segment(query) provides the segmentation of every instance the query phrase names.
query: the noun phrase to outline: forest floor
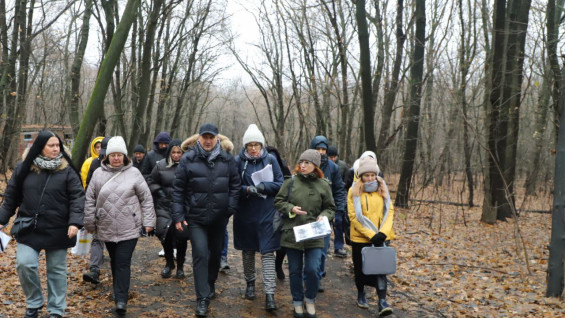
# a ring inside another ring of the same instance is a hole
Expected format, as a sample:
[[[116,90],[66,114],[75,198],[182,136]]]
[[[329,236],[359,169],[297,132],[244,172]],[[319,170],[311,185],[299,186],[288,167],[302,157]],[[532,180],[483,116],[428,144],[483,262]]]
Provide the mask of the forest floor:
[[[389,276],[390,283],[387,301],[395,308],[395,317],[565,317],[565,304],[561,299],[545,297],[548,250],[551,228],[551,214],[535,213],[522,213],[518,219],[489,225],[480,223],[481,208],[458,207],[446,204],[416,203],[409,209],[395,209],[395,231],[398,238],[392,243],[398,252],[397,273]],[[156,238],[141,238],[134,254],[128,317],[192,317],[195,307],[194,287],[191,266],[184,266],[188,277],[183,280],[161,278],[159,274],[165,260],[156,256],[161,247]],[[265,312],[261,274],[257,276],[257,299],[251,301],[243,299],[245,285],[240,253],[234,249],[230,239],[229,258],[231,269],[220,274],[217,284],[218,297],[211,303],[209,317],[291,317],[292,308],[288,277],[283,281],[277,280],[276,302],[279,307],[275,314]],[[377,299],[373,289],[368,288],[370,310],[359,309],[355,304],[356,294],[353,278],[351,258],[334,258],[330,252],[327,276],[324,280],[325,292],[318,294],[317,307],[318,317],[376,317]],[[67,317],[113,317],[112,283],[108,256],[103,267],[102,284],[95,286],[82,282],[82,273],[89,267],[87,258],[68,254],[68,278]],[[15,270],[15,245],[11,242],[6,253],[0,255],[0,317],[21,317],[25,309],[25,300]],[[444,201],[454,200],[450,196],[440,197],[424,190],[414,198]],[[548,209],[553,202],[538,197],[536,209]],[[39,265],[46,289],[44,259]],[[260,274],[260,261],[257,257],[258,270]]]

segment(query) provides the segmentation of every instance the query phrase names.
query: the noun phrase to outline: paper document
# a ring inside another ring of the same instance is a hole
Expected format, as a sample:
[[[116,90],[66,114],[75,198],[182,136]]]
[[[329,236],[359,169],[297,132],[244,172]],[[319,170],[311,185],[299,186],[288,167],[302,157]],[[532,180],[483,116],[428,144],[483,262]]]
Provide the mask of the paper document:
[[[274,180],[272,165],[268,164],[266,167],[261,170],[255,172],[251,174],[251,177],[254,184],[256,186],[263,182],[273,182]]]
[[[293,227],[296,242],[299,242],[307,240],[315,239],[327,236],[327,235],[331,234],[331,228],[327,217],[323,217],[321,221],[314,222],[299,226]]]
[[[0,232],[0,253],[2,253],[6,250],[7,246],[11,239],[11,236],[8,235],[1,231]]]

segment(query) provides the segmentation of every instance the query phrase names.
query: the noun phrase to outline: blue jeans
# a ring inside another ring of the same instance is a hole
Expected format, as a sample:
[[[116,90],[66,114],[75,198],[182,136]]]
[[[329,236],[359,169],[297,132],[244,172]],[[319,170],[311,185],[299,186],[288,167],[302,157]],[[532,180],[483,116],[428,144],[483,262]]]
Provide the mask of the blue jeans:
[[[334,250],[338,250],[343,248],[344,244],[344,239],[343,218],[345,217],[345,213],[343,211],[339,211],[335,213],[335,215],[333,223],[334,235]]]
[[[330,235],[328,235],[324,237],[324,247],[321,254],[320,258],[319,275],[320,280],[325,273],[325,264],[327,257],[328,252],[330,244]]]
[[[39,266],[39,254],[40,252],[24,244],[17,243],[16,268],[22,288],[26,297],[26,304],[27,308],[41,308],[44,304],[44,299],[42,294],[41,285],[38,268]],[[63,315],[66,307],[67,275],[67,264],[66,259],[67,249],[59,249],[55,250],[45,250],[47,274],[48,296],[48,302],[47,309],[50,314],[54,314]]]
[[[323,249],[319,248],[305,249],[304,251],[290,248],[286,248],[289,266],[290,286],[294,306],[302,306],[304,301],[308,303],[314,303],[315,299],[317,295],[320,278],[319,274],[320,264]]]

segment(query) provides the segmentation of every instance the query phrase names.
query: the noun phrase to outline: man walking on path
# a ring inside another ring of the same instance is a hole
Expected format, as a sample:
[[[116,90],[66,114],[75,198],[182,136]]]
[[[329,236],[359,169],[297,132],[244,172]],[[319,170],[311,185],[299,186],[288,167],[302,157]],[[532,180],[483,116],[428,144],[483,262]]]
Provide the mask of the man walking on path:
[[[225,228],[231,215],[237,210],[240,187],[240,179],[234,158],[230,153],[233,149],[233,145],[227,137],[218,134],[218,128],[212,124],[205,124],[200,127],[199,134],[189,138],[180,146],[184,149],[188,150],[183,156],[177,169],[173,189],[173,221],[178,232],[188,231],[192,248],[193,272],[197,301],[196,316],[203,317],[207,315],[210,300],[215,298],[215,283],[219,272],[221,253],[223,248]]]

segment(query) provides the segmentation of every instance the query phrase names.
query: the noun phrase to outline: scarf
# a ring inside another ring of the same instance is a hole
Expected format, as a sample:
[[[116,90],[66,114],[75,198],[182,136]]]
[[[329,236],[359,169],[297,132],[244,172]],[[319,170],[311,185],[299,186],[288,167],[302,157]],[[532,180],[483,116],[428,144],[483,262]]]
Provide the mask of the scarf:
[[[360,196],[355,196],[353,197],[356,219],[360,222],[362,226],[368,228],[378,234],[379,230],[376,226],[370,219],[363,215],[362,211],[361,202]],[[383,217],[381,225],[385,223],[390,207],[391,201],[389,191],[384,180],[382,180],[383,186],[386,194],[386,198],[384,200]]]
[[[206,158],[209,166],[213,166],[214,165],[213,161],[221,154],[220,140],[219,140],[211,151],[205,151],[200,142],[200,140],[197,140],[197,146],[196,148],[197,152],[201,157]]]
[[[376,192],[378,189],[378,183],[375,179],[375,181],[369,182],[364,183],[364,192],[373,193],[371,192]]]
[[[40,169],[52,171],[57,169],[62,163],[62,159],[63,155],[62,152],[55,158],[49,158],[42,155],[41,154],[36,157],[33,162]]]
[[[320,167],[325,167],[328,163],[328,155],[326,154],[322,155],[321,156],[321,162]]]
[[[255,157],[250,155],[247,151],[247,150],[244,151],[244,155],[246,159],[251,160],[253,160],[258,159],[262,157],[264,153],[264,149],[261,149],[259,154],[256,156]]]

